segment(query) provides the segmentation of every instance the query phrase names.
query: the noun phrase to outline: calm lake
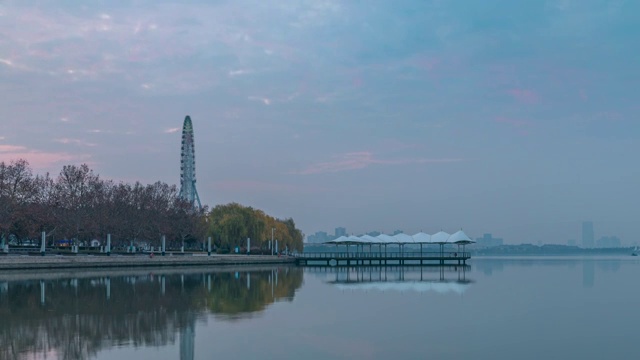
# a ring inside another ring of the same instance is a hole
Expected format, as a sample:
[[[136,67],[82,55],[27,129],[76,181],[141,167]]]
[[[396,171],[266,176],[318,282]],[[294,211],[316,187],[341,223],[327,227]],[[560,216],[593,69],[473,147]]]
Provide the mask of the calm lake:
[[[415,267],[309,268],[285,267],[221,269],[210,268],[61,271],[43,273],[13,272],[0,274],[0,359],[154,359],[452,359],[592,359],[637,357],[640,295],[640,261],[631,256],[614,258],[574,258],[552,257],[518,258],[473,258],[467,267]]]

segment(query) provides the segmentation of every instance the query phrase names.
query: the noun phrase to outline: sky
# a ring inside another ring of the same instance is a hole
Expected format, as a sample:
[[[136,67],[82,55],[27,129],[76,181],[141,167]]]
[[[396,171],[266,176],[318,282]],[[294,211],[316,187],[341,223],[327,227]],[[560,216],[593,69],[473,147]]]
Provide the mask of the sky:
[[[561,243],[580,238],[581,221],[593,220],[596,236],[619,235],[625,244],[636,242],[640,171],[632,156],[640,150],[640,125],[636,117],[640,110],[640,2],[629,0],[477,0],[455,1],[429,0],[368,1],[300,0],[154,0],[90,1],[0,0],[0,162],[26,158],[37,173],[58,174],[63,165],[86,163],[104,178],[130,182],[179,184],[181,126],[185,116],[190,114],[194,124],[198,191],[202,202],[211,206],[233,202],[259,208],[276,217],[293,219],[306,235],[344,225],[350,234],[401,229],[407,233],[463,230],[474,238],[488,231],[510,243]]]

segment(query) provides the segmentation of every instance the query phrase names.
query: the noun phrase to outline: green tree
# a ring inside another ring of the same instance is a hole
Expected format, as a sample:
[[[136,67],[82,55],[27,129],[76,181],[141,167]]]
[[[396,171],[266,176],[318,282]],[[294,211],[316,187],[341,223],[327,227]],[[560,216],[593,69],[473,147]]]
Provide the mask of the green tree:
[[[290,249],[302,250],[303,233],[296,228],[293,219],[280,220],[265,214],[262,210],[254,209],[250,207],[243,206],[237,203],[231,203],[224,205],[219,205],[213,208],[208,215],[209,231],[209,235],[213,237],[216,245],[226,249],[230,249],[236,246],[244,246],[247,238],[251,239],[253,247],[264,248],[267,242],[271,239],[272,229],[274,238],[278,240],[280,249],[284,249],[286,245]]]

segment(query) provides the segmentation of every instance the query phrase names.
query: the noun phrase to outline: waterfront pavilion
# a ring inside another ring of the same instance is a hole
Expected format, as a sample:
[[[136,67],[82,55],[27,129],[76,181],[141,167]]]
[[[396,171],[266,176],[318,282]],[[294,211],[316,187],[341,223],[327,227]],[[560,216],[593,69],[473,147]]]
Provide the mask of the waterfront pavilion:
[[[360,246],[369,245],[369,253],[374,244],[378,245],[379,253],[382,253],[382,246],[384,246],[386,256],[387,251],[387,245],[397,245],[400,253],[404,254],[403,247],[407,244],[419,244],[421,257],[423,252],[423,245],[439,245],[440,249],[440,255],[442,258],[445,245],[453,245],[462,246],[464,251],[466,245],[476,243],[461,230],[451,234],[441,231],[432,235],[422,232],[420,232],[412,236],[407,234],[401,233],[391,236],[384,234],[379,235],[375,237],[369,235],[357,236],[342,236],[336,239],[324,243],[326,244],[341,245],[347,245],[347,253],[349,253],[349,246],[352,245]]]

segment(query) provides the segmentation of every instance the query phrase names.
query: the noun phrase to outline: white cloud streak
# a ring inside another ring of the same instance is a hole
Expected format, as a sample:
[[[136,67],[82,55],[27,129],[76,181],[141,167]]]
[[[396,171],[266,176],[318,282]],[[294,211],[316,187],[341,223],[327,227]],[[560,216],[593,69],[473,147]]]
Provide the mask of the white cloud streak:
[[[83,140],[78,139],[66,138],[57,138],[59,139],[54,139],[54,141],[61,144],[70,145],[74,145],[88,147],[93,147],[97,145],[94,143],[87,142]]]
[[[304,175],[310,175],[328,173],[333,173],[363,169],[373,165],[397,165],[439,163],[447,163],[463,161],[463,159],[453,158],[441,158],[437,159],[419,158],[380,159],[376,157],[374,153],[367,151],[352,152],[334,156],[333,160],[325,162],[320,162],[312,164],[302,170],[292,172],[293,174]]]
[[[163,132],[167,134],[171,134],[179,132],[182,129],[179,127],[175,127],[173,128],[169,128],[164,130]]]

